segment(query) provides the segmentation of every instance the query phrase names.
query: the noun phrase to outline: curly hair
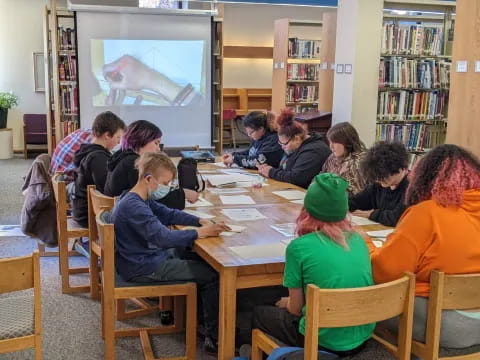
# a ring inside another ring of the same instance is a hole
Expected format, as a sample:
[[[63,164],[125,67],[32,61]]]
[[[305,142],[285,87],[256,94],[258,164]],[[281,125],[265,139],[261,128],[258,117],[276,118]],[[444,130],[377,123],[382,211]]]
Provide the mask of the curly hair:
[[[406,193],[406,205],[410,206],[426,200],[432,199],[443,206],[452,206],[457,207],[461,205],[463,201],[464,191],[471,189],[480,189],[480,161],[470,152],[456,145],[448,144],[435,147],[417,162],[411,174],[411,180]]]
[[[359,153],[366,150],[364,143],[360,139],[357,130],[348,122],[343,122],[335,125],[331,127],[326,134],[328,141],[341,144],[345,147],[347,154],[355,153]]]
[[[307,136],[307,132],[305,129],[299,122],[295,120],[295,114],[293,110],[289,108],[286,108],[281,111],[280,115],[276,118],[277,129],[278,135],[285,136],[291,138],[298,135],[303,139]]]
[[[375,182],[384,180],[404,169],[408,169],[409,161],[409,155],[405,146],[400,143],[379,142],[370,148],[367,152],[365,157],[360,165],[361,172],[368,182]]]

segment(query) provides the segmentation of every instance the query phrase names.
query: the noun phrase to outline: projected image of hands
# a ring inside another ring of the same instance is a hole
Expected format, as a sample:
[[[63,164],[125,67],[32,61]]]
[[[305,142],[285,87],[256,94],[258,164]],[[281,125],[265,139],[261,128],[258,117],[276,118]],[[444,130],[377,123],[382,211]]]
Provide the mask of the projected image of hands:
[[[94,106],[128,105],[145,106],[187,106],[200,103],[205,101],[206,85],[206,54],[203,41],[167,40],[124,40],[110,39],[98,40],[94,39],[92,43],[92,71],[100,86],[100,91],[95,95],[93,100]]]

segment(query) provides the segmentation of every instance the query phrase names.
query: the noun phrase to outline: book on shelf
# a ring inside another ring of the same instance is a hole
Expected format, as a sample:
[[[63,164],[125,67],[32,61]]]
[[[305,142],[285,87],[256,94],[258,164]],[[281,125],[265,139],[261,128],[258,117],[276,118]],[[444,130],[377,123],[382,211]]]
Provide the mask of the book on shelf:
[[[430,25],[426,26],[421,24],[403,24],[386,22],[383,26],[381,48],[382,54],[388,54],[393,55],[397,54],[410,55],[425,55],[436,56],[441,54],[443,45],[443,29],[441,25]]]
[[[59,58],[59,65],[58,63],[59,71],[59,80],[62,81],[76,81],[77,79],[76,62],[76,56],[74,55],[68,54],[66,55],[60,55]]]
[[[319,72],[320,64],[287,64],[287,80],[304,80],[319,81]]]
[[[399,142],[404,144],[409,151],[416,151],[421,152],[428,148],[432,148],[444,142],[446,131],[444,125],[429,125],[421,123],[414,123],[412,124],[377,124],[376,141]]]
[[[286,103],[305,102],[318,102],[318,86],[310,85],[301,85],[296,84],[292,85],[287,85]]]
[[[426,59],[411,59],[399,57],[388,57],[380,59],[379,78],[379,87],[409,88],[424,89],[449,88],[450,82],[451,62],[446,60]]]
[[[307,40],[295,38],[288,38],[288,58],[299,58],[316,59],[320,57],[320,52],[321,40]]]
[[[60,50],[72,50],[76,48],[76,40],[75,29],[73,28],[67,27],[63,25],[59,25],[58,28],[58,45]]]
[[[318,110],[318,104],[312,104],[310,105],[298,105],[290,106],[296,114],[302,114],[306,113],[317,112]]]
[[[78,121],[74,120],[65,120],[67,121],[62,121],[62,137],[68,136],[70,134],[75,131],[79,129]]]
[[[78,89],[76,85],[60,85],[61,103],[62,114],[74,115],[78,114]]]
[[[439,91],[424,92],[415,90],[394,90],[379,92],[377,115],[378,121],[385,121],[394,120],[398,121],[419,120],[440,120],[444,118],[447,101],[448,103],[447,93]]]

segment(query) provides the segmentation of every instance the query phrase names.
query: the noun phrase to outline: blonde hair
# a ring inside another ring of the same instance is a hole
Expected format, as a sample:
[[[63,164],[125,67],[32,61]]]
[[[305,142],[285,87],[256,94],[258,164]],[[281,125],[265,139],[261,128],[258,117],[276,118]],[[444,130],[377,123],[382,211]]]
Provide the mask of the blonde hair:
[[[140,180],[149,174],[153,175],[156,174],[159,169],[163,169],[168,171],[172,173],[173,177],[175,177],[177,171],[175,166],[170,158],[164,153],[153,153],[152,152],[143,154],[135,161],[135,167],[138,171]]]

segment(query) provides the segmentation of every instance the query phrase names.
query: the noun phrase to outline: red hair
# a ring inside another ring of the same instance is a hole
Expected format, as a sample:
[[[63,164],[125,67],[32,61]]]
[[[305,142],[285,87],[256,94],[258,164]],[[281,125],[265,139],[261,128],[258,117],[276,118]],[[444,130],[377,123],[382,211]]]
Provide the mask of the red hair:
[[[303,126],[299,122],[295,120],[295,114],[293,110],[289,108],[286,108],[281,111],[280,115],[276,118],[277,131],[279,135],[287,136],[287,137],[291,138],[297,135],[303,139],[307,134],[307,132]]]
[[[348,245],[346,241],[345,233],[351,233],[354,231],[351,223],[348,218],[346,218],[338,222],[334,222],[332,223],[319,220],[313,217],[303,208],[302,209],[296,221],[296,233],[300,236],[314,232],[322,232],[335,242],[347,250],[349,249]]]

